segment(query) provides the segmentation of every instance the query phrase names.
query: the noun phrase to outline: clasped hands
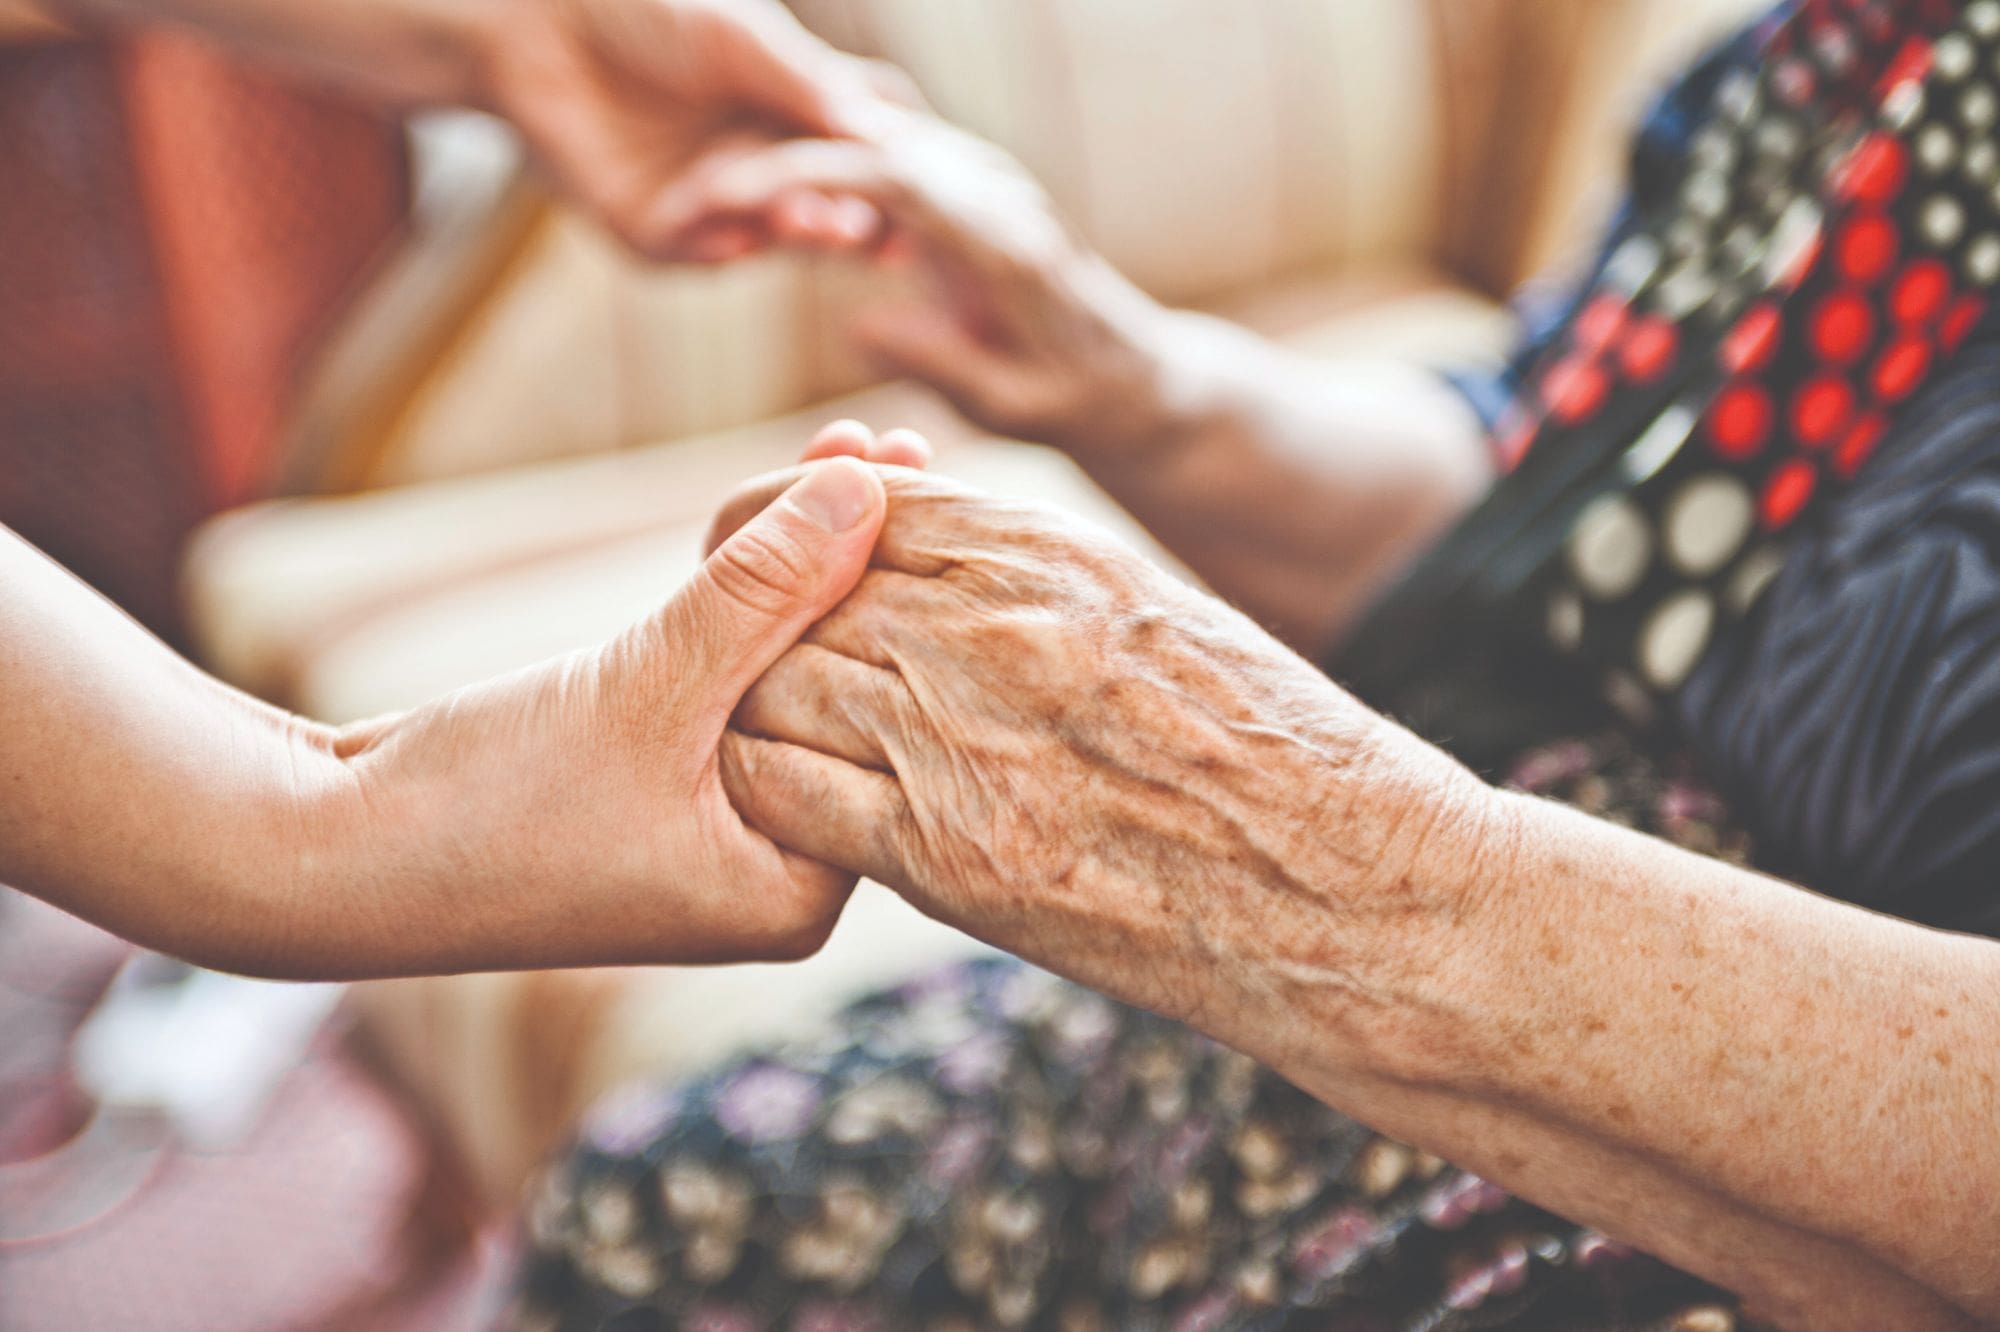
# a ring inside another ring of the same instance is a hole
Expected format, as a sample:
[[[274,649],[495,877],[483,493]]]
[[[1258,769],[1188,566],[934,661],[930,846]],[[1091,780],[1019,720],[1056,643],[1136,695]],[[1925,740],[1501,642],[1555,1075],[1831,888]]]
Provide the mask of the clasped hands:
[[[749,687],[718,747],[722,787],[748,826],[788,851],[880,880],[931,916],[1124,999],[1195,1021],[1213,1003],[1246,1017],[1246,989],[1282,1006],[1291,987],[1334,988],[1357,997],[1384,990],[1381,967],[1411,964],[1466,907],[1466,865],[1493,818],[1484,783],[1369,710],[1234,609],[1178,580],[1108,534],[1051,506],[995,497],[908,466],[875,467],[889,504],[868,568],[851,592]],[[721,541],[820,462],[748,483],[718,517],[713,540]],[[815,442],[814,454],[868,452],[868,432],[846,425]]]

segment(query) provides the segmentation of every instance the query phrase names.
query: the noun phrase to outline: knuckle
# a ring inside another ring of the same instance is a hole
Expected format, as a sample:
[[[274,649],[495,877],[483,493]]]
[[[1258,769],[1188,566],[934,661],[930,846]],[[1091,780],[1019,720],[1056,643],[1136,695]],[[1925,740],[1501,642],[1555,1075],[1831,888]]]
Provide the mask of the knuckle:
[[[748,611],[767,616],[786,612],[813,584],[814,567],[808,553],[797,539],[773,523],[761,523],[740,530],[720,547],[710,563],[710,576],[724,599]]]

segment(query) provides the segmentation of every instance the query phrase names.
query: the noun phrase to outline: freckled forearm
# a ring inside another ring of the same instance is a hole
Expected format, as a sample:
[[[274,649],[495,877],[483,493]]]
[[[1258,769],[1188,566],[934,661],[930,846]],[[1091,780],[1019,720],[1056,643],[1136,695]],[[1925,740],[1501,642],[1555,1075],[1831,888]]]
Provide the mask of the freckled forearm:
[[[1292,1035],[1263,1038],[1280,1068],[1348,1111],[1754,1298],[1784,1326],[1955,1328],[2000,1315],[2000,1155],[1991,1133],[2000,1069],[2000,945],[1921,929],[1856,910],[1535,800],[1495,794],[1513,835],[1504,856],[1460,840],[1424,863],[1430,876],[1479,866],[1458,916],[1434,929],[1372,934],[1364,941],[1387,960],[1365,988],[1382,999],[1360,1042],[1310,1044],[1304,1033],[1354,1027],[1351,1017],[1296,1016]],[[1292,995],[1297,1012],[1312,1014],[1312,1000]]]
[[[1813,1233],[1846,1237],[1989,1316],[2000,1310],[2000,1156],[1992,1131],[2000,1069],[2000,944],[1932,931],[1834,902],[1541,802],[1506,796],[1529,825],[1512,879],[1486,900],[1525,890],[1540,901],[1517,928],[1496,930],[1489,979],[1496,1038],[1525,1049],[1518,1074],[1502,1063],[1469,1070],[1469,1090],[1539,1099],[1538,1108],[1606,1141],[1627,1143]],[[1984,1257],[1967,1267],[1939,1232],[1985,1235]]]

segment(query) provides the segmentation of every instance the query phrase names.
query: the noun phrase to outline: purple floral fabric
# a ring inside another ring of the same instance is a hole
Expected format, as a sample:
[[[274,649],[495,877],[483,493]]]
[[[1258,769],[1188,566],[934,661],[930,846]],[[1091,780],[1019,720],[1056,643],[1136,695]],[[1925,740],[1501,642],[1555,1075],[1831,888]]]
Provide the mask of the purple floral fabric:
[[[830,1039],[735,1064],[688,1086],[630,1091],[599,1107],[572,1153],[541,1180],[528,1220],[531,1257],[509,1322],[519,1332],[688,1328],[720,1332],[952,1332],[1027,1328],[1082,1332],[1308,1328],[1356,1332],[1445,1332],[1474,1328],[1732,1332],[1740,1317],[1724,1294],[1338,1114],[1249,1060],[1177,1024],[1118,1004],[1015,961],[960,965],[851,1008]],[[1715,798],[1673,765],[1654,764],[1616,735],[1539,747],[1514,766],[1513,783],[1708,853],[1742,861],[1750,850]]]

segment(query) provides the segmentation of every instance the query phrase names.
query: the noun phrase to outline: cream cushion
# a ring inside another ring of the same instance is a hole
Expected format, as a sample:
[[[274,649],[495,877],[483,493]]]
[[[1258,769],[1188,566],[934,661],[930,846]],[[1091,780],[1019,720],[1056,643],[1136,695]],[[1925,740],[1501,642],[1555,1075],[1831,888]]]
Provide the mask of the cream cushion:
[[[344,721],[414,704],[453,686],[603,638],[658,604],[693,570],[709,520],[735,483],[791,463],[818,426],[842,416],[923,430],[941,447],[940,467],[997,489],[1046,496],[1143,539],[1137,528],[1071,464],[1046,450],[983,438],[923,390],[888,384],[745,427],[655,446],[347,496],[270,502],[237,511],[204,527],[191,548],[184,582],[191,621],[206,664],[243,688],[327,721]],[[1296,284],[1240,298],[1228,311],[1246,323],[1311,354],[1468,366],[1497,365],[1510,337],[1506,312],[1424,273],[1381,269],[1362,280]]]

